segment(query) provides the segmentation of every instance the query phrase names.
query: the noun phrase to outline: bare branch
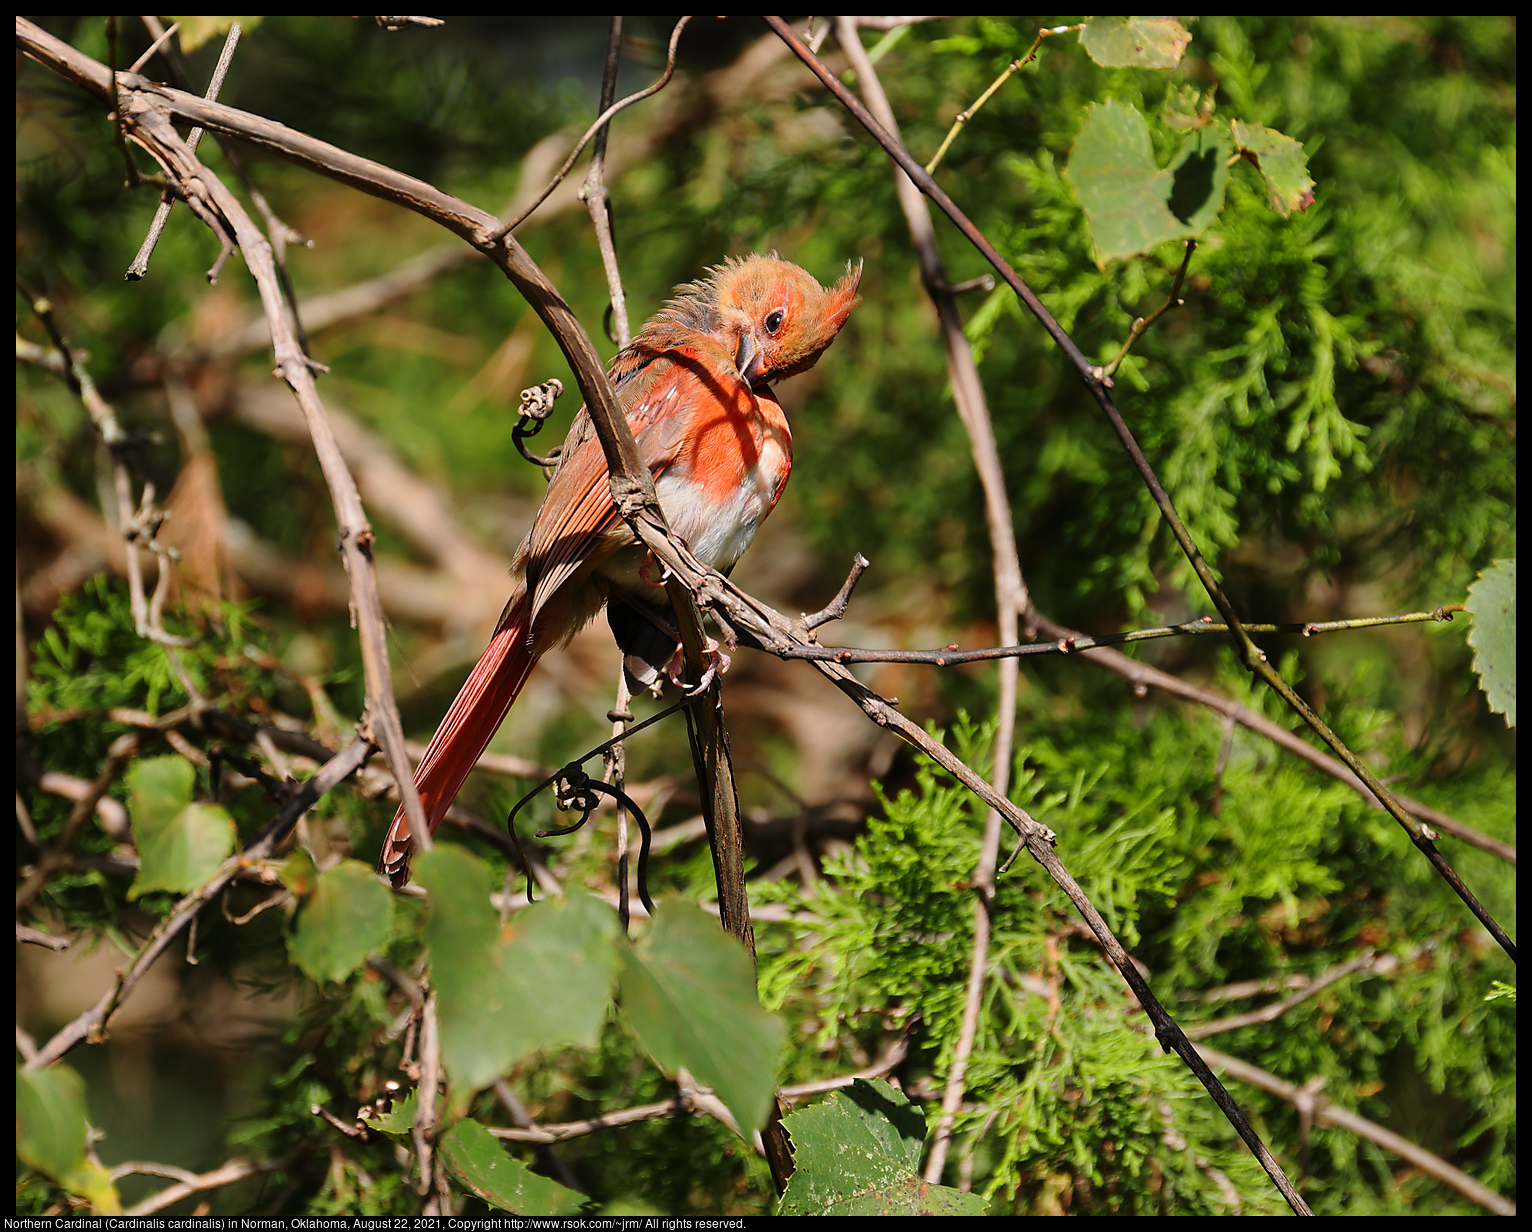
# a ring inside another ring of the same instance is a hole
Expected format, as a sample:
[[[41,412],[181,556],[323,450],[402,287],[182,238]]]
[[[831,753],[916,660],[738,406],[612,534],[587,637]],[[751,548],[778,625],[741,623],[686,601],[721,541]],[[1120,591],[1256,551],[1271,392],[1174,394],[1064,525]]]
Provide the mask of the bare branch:
[[[598,133],[603,132],[612,118],[624,109],[657,93],[667,85],[674,74],[676,49],[681,34],[691,17],[682,17],[674,28],[670,39],[665,70],[651,86],[605,108],[578,142],[566,161],[543,192],[512,221],[508,225],[508,230],[514,230],[543,203],[570,171],[582,150]]]
[[[604,1130],[663,1117],[693,1114],[696,1110],[683,1093],[671,1099],[615,1111],[580,1121],[519,1128],[490,1128],[489,1133],[501,1140],[536,1143],[552,1143],[570,1140]],[[833,1078],[783,1087],[778,1094],[791,1103],[847,1087],[858,1081],[885,1077],[900,1065],[907,1056],[907,1037],[901,1036],[892,1042],[874,1063],[858,1071]]]
[[[627,347],[631,339],[625,295],[616,255],[611,216],[611,198],[606,186],[605,171],[609,124],[601,124],[597,129],[590,170],[580,194],[590,212],[610,291],[610,335],[620,350]],[[623,22],[622,16],[612,16],[600,101],[601,111],[605,114],[610,108],[615,94],[616,82],[621,57]],[[673,65],[675,48],[680,30],[689,19],[683,17],[673,33],[667,69],[667,74]]]
[[[976,472],[984,492],[986,517],[991,543],[998,627],[1002,643],[1018,642],[1020,618],[1030,603],[1016,547],[1013,519],[985,393],[936,242],[930,209],[913,183],[895,169],[895,188],[919,255],[923,284],[935,307],[944,337],[950,383],[960,418],[969,437]],[[928,1182],[939,1182],[976,1035],[989,965],[990,907],[993,898],[1000,840],[1000,817],[992,807],[986,815],[980,851],[972,879],[976,900],[964,1011],[942,1102],[942,1113],[923,1175]],[[1019,666],[1013,658],[1001,662],[992,757],[992,783],[997,796],[1008,794],[1014,737]],[[853,65],[863,92],[884,126],[898,138],[897,124],[876,71],[849,18],[837,17],[837,39]]]
[[[1199,1045],[1198,1051],[1208,1063],[1235,1079],[1266,1091],[1298,1107],[1309,1106],[1314,1123],[1343,1128],[1397,1155],[1461,1193],[1493,1214],[1515,1215],[1516,1206],[1444,1160],[1395,1133],[1351,1112],[1336,1107],[1318,1095],[1227,1054]]]
[[[126,277],[130,282],[143,279],[147,271],[149,259],[169,218],[174,201],[173,195],[168,188],[163,195],[143,244],[128,269]],[[205,97],[211,101],[216,99],[221,90],[234,51],[243,29],[237,21],[230,26],[220,58],[210,81]],[[178,23],[158,36],[150,50],[132,67],[134,72],[180,27]],[[202,128],[193,128],[186,139],[189,150],[195,151],[203,134]]]
[[[304,1144],[276,1159],[261,1161],[238,1158],[231,1159],[216,1169],[200,1174],[156,1162],[128,1161],[114,1166],[110,1173],[114,1181],[130,1175],[158,1176],[176,1180],[177,1184],[169,1186],[125,1211],[125,1216],[136,1217],[152,1214],[196,1194],[224,1187],[252,1177],[286,1171],[293,1167],[310,1147]]]

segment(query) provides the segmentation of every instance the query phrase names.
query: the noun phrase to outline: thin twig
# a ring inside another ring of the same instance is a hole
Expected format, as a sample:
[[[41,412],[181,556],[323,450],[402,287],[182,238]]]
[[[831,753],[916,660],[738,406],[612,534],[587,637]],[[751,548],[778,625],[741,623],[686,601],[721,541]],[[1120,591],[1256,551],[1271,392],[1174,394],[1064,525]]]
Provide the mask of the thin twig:
[[[580,139],[562,166],[541,194],[505,227],[507,232],[513,231],[547,199],[568,174],[584,148],[608,123],[615,115],[630,106],[657,93],[667,85],[674,73],[676,48],[682,31],[690,20],[689,16],[680,19],[672,32],[667,54],[667,62],[664,72],[652,85],[604,109]]]
[[[1187,239],[1185,246],[1185,253],[1166,301],[1146,317],[1135,318],[1128,335],[1115,357],[1100,370],[1101,377],[1108,380],[1113,377],[1134,344],[1158,319],[1173,308],[1181,306],[1185,303],[1180,294],[1197,243],[1196,239]]]
[[[919,256],[923,284],[935,307],[944,338],[950,382],[959,416],[969,437],[975,468],[981,482],[991,543],[998,629],[1002,643],[1013,644],[1019,640],[1021,616],[1029,604],[1014,535],[1014,524],[985,393],[938,248],[929,208],[913,184],[895,169],[895,188]],[[929,1183],[940,1181],[977,1033],[989,965],[990,919],[1001,833],[1000,814],[992,808],[986,812],[977,862],[971,879],[975,893],[973,933],[963,1013],[943,1094],[941,1114],[923,1175]],[[1001,661],[990,779],[995,793],[1003,798],[1008,792],[1014,738],[1019,665],[1013,657]],[[837,40],[847,54],[867,101],[885,126],[898,137],[895,119],[876,71],[849,17],[836,17]]]
[[[442,1075],[436,991],[432,990],[427,995],[421,1014],[420,1047],[420,1078],[415,1121],[411,1130],[418,1166],[417,1193],[423,1196],[431,1190],[434,1171],[434,1131],[438,1123],[437,1109],[438,1087]]]
[[[533,1128],[490,1128],[489,1132],[500,1140],[536,1143],[552,1143],[570,1140],[625,1125],[672,1116],[692,1114],[694,1110],[682,1095],[670,1099],[613,1111],[580,1121],[539,1125]],[[885,1077],[901,1064],[907,1055],[908,1036],[901,1036],[890,1044],[874,1063],[858,1071],[833,1078],[798,1084],[782,1088],[778,1094],[790,1104],[847,1087],[858,1081]]]
[[[491,1088],[499,1102],[523,1132],[538,1133],[541,1128],[504,1077],[495,1081]],[[585,1192],[585,1188],[578,1180],[563,1159],[552,1149],[552,1143],[535,1139],[527,1139],[536,1142],[538,1157],[563,1185],[577,1192]]]
[[[611,312],[611,337],[620,350],[626,349],[631,339],[625,295],[616,255],[612,224],[611,198],[606,186],[605,169],[609,124],[602,124],[596,134],[590,169],[580,194],[591,216],[609,287]],[[604,113],[610,108],[615,92],[622,45],[623,17],[612,16],[599,108]]]
[[[27,906],[40,892],[54,872],[67,866],[71,858],[74,844],[86,823],[94,814],[97,802],[121,776],[126,766],[139,753],[140,733],[130,732],[114,739],[90,789],[77,799],[57,840],[40,854],[30,874],[16,892],[15,906],[18,911]]]
[[[1369,950],[1349,962],[1334,967],[1311,980],[1289,996],[1260,1009],[1187,1028],[1187,1037],[1196,1040],[1250,1026],[1276,1021],[1300,1003],[1316,995],[1325,988],[1354,974],[1375,971],[1386,974],[1398,967],[1398,959],[1392,954],[1380,954]]]
[[[140,1217],[160,1211],[191,1196],[227,1186],[255,1177],[289,1170],[299,1163],[303,1156],[313,1149],[309,1144],[302,1144],[281,1157],[263,1161],[235,1158],[208,1172],[199,1174],[160,1163],[129,1161],[113,1166],[110,1173],[114,1181],[130,1175],[157,1176],[175,1180],[176,1184],[167,1187],[122,1212],[127,1217]]]
[[[135,73],[140,72],[149,59],[159,52],[168,40],[180,29],[181,23],[177,21],[167,29],[162,29],[154,39],[149,48],[144,51],[130,67],[129,71]]]
[[[987,89],[967,108],[957,114],[952,125],[934,156],[924,167],[928,174],[933,174],[952,143],[966,125],[990,98],[1020,69],[1034,60],[1038,49],[1045,38],[1079,29],[1080,25],[1070,26],[1066,25],[1052,28],[1041,28],[1032,45],[1025,55],[1010,63]]]
[[[149,260],[169,218],[176,197],[168,187],[163,194],[148,233],[125,276],[128,281],[141,280],[147,273]],[[205,96],[210,101],[217,100],[242,31],[241,24],[235,20],[231,26]],[[194,152],[200,142],[204,129],[195,126],[186,137],[187,148]],[[179,26],[179,22],[158,37],[150,51],[157,50]],[[135,73],[150,53],[146,53],[134,67]]]
[[[629,845],[627,799],[625,788],[625,758],[627,726],[633,719],[626,667],[619,662],[614,704],[607,716],[612,723],[613,744],[604,757],[603,779],[617,789],[616,806],[617,828],[615,848],[619,902],[619,918],[625,933],[630,925],[629,892]]]
[[[166,515],[154,504],[154,485],[146,483],[137,502],[133,498],[133,479],[128,470],[127,454],[134,441],[121,426],[114,407],[104,399],[58,323],[51,300],[22,288],[36,317],[52,339],[58,359],[45,361],[44,366],[64,379],[88,413],[109,455],[114,503],[115,528],[126,544],[124,562],[129,585],[130,603],[137,635],[169,647],[188,646],[193,640],[170,634],[159,623],[159,606],[146,599],[139,547],[162,554],[159,599],[162,603],[168,567],[155,536]]]
[[[968,107],[957,114],[952,125],[935,154],[925,166],[926,172],[933,174],[956,137],[984,104],[997,92],[1012,75],[1020,70],[1024,62],[1020,58],[1009,64],[988,88]]]
[[[873,649],[816,644],[788,649],[782,657],[789,659],[804,659],[850,663],[915,663],[946,668],[987,661],[1037,656],[1078,654],[1088,650],[1172,637],[1220,635],[1228,634],[1228,626],[1206,617],[1172,626],[1155,626],[1113,634],[1090,635],[1074,634],[1044,642],[1002,645],[962,650],[954,644],[931,650]],[[1454,613],[1465,609],[1461,604],[1446,604],[1432,610],[1320,622],[1246,622],[1243,627],[1248,631],[1309,636],[1371,627],[1451,621]]]

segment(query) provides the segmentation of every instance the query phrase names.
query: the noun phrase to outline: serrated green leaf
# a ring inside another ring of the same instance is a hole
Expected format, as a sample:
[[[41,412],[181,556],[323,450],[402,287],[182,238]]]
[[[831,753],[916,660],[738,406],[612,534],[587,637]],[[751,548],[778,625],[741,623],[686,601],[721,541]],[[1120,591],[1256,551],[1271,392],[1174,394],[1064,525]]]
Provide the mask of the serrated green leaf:
[[[790,1114],[783,1120],[794,1145],[795,1171],[779,1206],[779,1215],[977,1215],[985,1213],[989,1204],[979,1196],[925,1183],[918,1174],[926,1124],[920,1111],[886,1082],[857,1080],[850,1088],[817,1105]]]
[[[369,955],[386,945],[393,914],[393,896],[368,867],[349,859],[319,875],[310,896],[299,912],[288,944],[289,954],[303,972],[317,982],[342,980],[360,967]]]
[[[506,1148],[475,1120],[465,1119],[448,1131],[440,1141],[443,1158],[451,1175],[489,1205],[518,1214],[542,1216],[573,1215],[594,1207],[591,1199],[530,1170],[506,1153]]]
[[[1104,66],[1155,69],[1172,69],[1178,66],[1193,35],[1178,21],[1169,17],[1136,17],[1107,16],[1087,18],[1080,32],[1081,45],[1093,61]]]
[[[1474,650],[1474,665],[1491,710],[1505,715],[1507,724],[1513,728],[1516,723],[1516,559],[1498,560],[1469,587],[1466,607],[1474,620],[1467,639]]]
[[[67,1066],[55,1065],[43,1070],[18,1070],[16,1078],[16,1110],[17,1154],[24,1163],[45,1175],[70,1192],[85,1198],[95,1210],[103,1214],[120,1214],[122,1207],[114,1184],[103,1166],[88,1159],[85,1088],[82,1078]]]
[[[1231,135],[1241,156],[1259,170],[1267,190],[1268,204],[1283,217],[1308,208],[1314,201],[1314,182],[1308,173],[1306,156],[1302,144],[1279,132],[1257,124],[1248,124],[1235,120],[1230,125]]]
[[[761,1008],[757,997],[754,971],[748,954],[736,940],[721,931],[716,920],[692,904],[674,899],[661,899],[649,932],[626,956],[619,988],[622,1010],[655,1062],[671,1076],[682,1066],[698,1081],[711,1088],[728,1108],[745,1135],[765,1124],[774,1092],[777,1060],[786,1030],[780,1019]]]
[[[396,1098],[388,1110],[368,1119],[367,1123],[373,1130],[396,1137],[407,1137],[412,1131],[415,1121],[419,1094],[418,1088],[410,1090],[403,1098]]]

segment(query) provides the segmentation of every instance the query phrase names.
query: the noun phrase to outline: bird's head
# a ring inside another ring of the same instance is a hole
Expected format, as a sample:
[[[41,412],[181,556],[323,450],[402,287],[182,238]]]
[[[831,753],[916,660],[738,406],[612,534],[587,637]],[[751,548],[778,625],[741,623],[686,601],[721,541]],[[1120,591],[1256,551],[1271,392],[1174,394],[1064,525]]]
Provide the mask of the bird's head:
[[[847,265],[847,272],[832,288],[825,289],[803,269],[772,254],[732,259],[710,272],[712,309],[716,315],[716,336],[733,351],[738,372],[754,387],[789,377],[810,369],[832,342],[860,300],[857,292],[862,264]]]

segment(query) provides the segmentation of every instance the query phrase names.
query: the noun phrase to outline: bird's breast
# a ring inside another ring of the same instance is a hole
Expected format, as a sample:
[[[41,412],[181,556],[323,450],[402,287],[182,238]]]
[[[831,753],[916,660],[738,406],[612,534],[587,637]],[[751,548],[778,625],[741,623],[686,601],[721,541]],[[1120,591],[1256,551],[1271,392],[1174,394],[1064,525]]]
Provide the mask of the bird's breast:
[[[655,481],[660,502],[672,527],[703,562],[718,570],[730,568],[748,547],[760,525],[779,499],[791,469],[792,440],[781,406],[769,390],[753,391],[741,381],[732,396],[706,400],[691,416],[681,450]]]

